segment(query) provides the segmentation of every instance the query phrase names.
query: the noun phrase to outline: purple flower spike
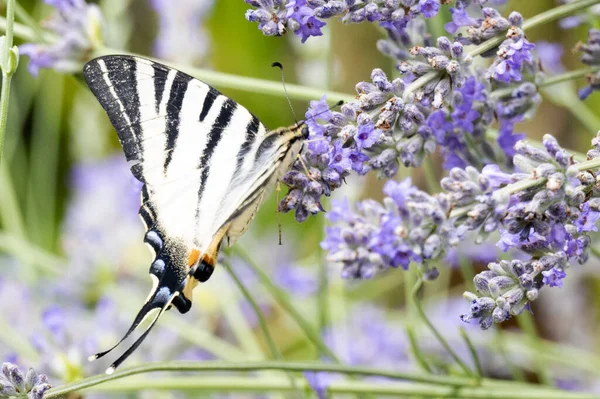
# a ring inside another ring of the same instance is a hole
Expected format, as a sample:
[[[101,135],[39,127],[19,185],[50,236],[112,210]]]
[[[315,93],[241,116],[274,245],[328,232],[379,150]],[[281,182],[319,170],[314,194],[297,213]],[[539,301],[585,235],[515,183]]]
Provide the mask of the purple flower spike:
[[[452,15],[452,21],[444,25],[444,27],[447,32],[451,34],[455,34],[460,27],[473,26],[479,22],[476,19],[469,16],[465,8],[449,8]]]
[[[557,287],[562,288],[563,284],[562,280],[566,277],[566,273],[559,269],[553,268],[547,271],[542,271],[543,279],[543,283],[551,287]]]
[[[438,12],[440,7],[439,0],[420,0],[419,4],[420,6],[420,10],[424,17],[427,18],[431,18],[437,15]]]
[[[371,122],[367,123],[367,124],[359,126],[357,134],[354,137],[355,142],[357,143],[358,150],[370,148],[377,142],[381,132],[374,128],[374,124]]]
[[[46,375],[35,373],[34,369],[30,368],[26,374],[23,374],[16,365],[9,363],[3,363],[0,369],[0,398],[23,397],[27,397],[33,399],[43,399],[45,393],[51,388]]]

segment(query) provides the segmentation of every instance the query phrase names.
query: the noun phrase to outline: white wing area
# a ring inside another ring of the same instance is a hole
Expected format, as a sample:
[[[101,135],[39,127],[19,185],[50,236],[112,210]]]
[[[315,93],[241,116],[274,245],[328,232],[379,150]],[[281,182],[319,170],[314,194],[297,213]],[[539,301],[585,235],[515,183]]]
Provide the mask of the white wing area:
[[[107,112],[118,133],[128,159],[136,163],[132,168],[135,176],[145,184],[146,197],[140,212],[146,207],[148,229],[155,229],[170,237],[180,239],[189,247],[205,251],[211,243],[216,232],[236,214],[253,213],[239,207],[258,206],[265,188],[272,186],[274,173],[287,154],[291,146],[289,137],[270,137],[265,128],[249,111],[204,83],[178,71],[145,59],[126,56],[109,56],[94,60],[87,64],[84,72],[88,84]]]

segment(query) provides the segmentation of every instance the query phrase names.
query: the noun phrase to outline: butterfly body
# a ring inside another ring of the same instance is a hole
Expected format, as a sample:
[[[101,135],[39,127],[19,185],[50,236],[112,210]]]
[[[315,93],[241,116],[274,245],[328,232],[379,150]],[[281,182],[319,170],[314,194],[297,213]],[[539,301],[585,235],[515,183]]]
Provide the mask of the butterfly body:
[[[244,233],[263,201],[295,159],[308,133],[306,126],[298,123],[290,127],[269,131],[246,109],[208,85],[181,72],[158,63],[137,57],[114,55],[91,60],[83,69],[86,82],[105,110],[117,132],[133,175],[143,183],[140,215],[146,227],[145,242],[149,244],[155,256],[150,268],[154,284],[153,289],[126,336],[154,309],[160,309],[151,326],[163,311],[172,305],[182,313],[188,311],[191,306],[193,288],[210,277],[222,242],[231,245]]]

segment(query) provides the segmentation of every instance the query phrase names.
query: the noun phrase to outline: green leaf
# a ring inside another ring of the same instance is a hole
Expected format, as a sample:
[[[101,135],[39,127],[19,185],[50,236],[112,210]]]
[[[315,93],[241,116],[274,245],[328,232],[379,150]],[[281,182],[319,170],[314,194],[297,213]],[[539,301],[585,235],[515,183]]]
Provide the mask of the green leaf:
[[[7,40],[6,36],[0,36],[0,54],[4,54],[8,53],[8,58],[0,57],[0,68],[5,75],[13,75],[17,68],[19,60],[19,51],[17,46],[12,46],[8,52],[6,48],[7,44]]]

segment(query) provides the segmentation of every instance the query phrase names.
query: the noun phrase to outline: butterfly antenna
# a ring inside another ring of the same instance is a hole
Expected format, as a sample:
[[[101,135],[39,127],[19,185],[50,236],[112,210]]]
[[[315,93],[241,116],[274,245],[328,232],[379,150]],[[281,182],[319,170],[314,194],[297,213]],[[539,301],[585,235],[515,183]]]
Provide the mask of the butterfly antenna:
[[[279,62],[274,62],[270,65],[273,67],[278,67],[281,71],[281,78],[283,87],[285,94],[287,100],[292,113],[293,114],[296,125],[298,125],[298,121],[295,113],[290,99],[287,90],[285,82],[283,65]]]

